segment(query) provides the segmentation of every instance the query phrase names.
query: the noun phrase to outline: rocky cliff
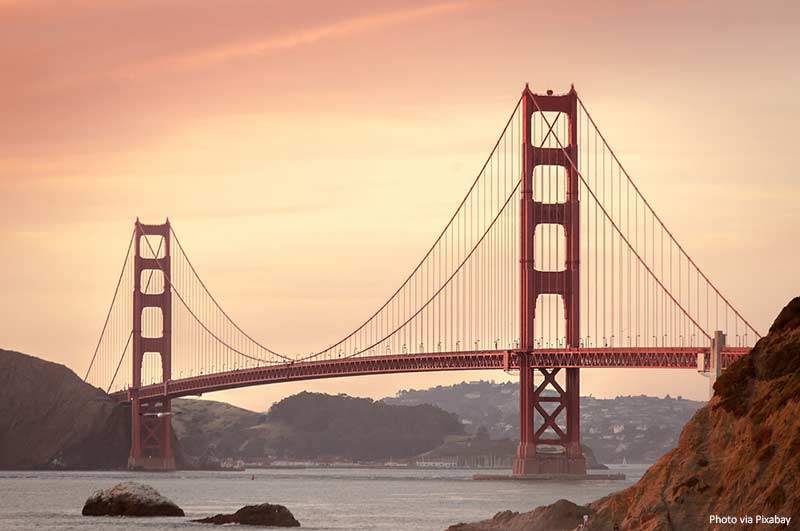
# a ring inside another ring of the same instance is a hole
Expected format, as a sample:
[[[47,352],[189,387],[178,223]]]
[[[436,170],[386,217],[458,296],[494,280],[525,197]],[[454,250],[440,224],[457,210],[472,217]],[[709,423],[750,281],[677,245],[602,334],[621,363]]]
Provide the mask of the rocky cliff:
[[[78,469],[117,468],[126,467],[130,435],[129,410],[113,402],[104,392],[85,383],[67,367],[13,351],[0,349],[0,469],[24,469],[61,468]]]
[[[591,531],[641,530],[748,529],[800,529],[800,298],[795,298],[782,310],[766,337],[762,338],[751,352],[724,372],[715,384],[715,395],[708,405],[699,410],[682,431],[677,447],[658,460],[637,483],[627,489],[582,507],[564,501],[524,514],[504,512],[487,521],[453,526],[452,531],[546,530],[551,531],[578,529],[583,514],[589,514],[587,529]],[[710,515],[738,519],[735,523],[710,523]],[[762,523],[776,517],[793,518],[787,525]],[[752,516],[753,523],[741,522],[740,516]]]

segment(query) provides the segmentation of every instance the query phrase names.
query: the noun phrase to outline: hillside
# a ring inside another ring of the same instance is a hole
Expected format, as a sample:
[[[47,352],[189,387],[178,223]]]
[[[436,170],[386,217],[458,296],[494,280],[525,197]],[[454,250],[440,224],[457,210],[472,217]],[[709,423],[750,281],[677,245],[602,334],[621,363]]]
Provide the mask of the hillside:
[[[280,453],[302,457],[308,457],[324,455],[345,457],[356,460],[386,459],[409,457],[425,452],[442,444],[447,435],[462,433],[463,427],[457,417],[432,405],[402,406],[391,405],[364,398],[355,398],[344,395],[333,396],[324,394],[303,392],[283,400],[271,407],[267,420],[287,427],[296,435],[277,448]]]
[[[270,455],[281,458],[310,459],[327,456],[355,460],[382,460],[410,457],[437,447],[450,435],[462,433],[462,425],[456,417],[432,406],[400,407],[364,399],[308,393],[301,393],[275,404],[268,414],[249,411],[219,402],[179,398],[173,402],[174,447],[179,466],[216,467],[223,458],[232,457],[245,459]],[[101,469],[126,467],[130,441],[130,409],[114,402],[101,390],[85,383],[67,367],[13,351],[0,351],[0,469]]]
[[[215,461],[228,457],[247,459],[269,455],[281,459],[313,459],[321,457],[336,457],[358,460],[377,460],[400,459],[431,451],[429,458],[473,455],[478,451],[511,461],[515,452],[518,424],[516,383],[496,384],[489,382],[473,382],[416,391],[404,391],[396,397],[376,402],[366,399],[308,393],[302,393],[274,405],[269,414],[252,412],[223,403],[206,400],[180,399],[173,402],[173,425],[187,459],[198,466],[213,466]],[[594,452],[599,462],[653,462],[675,445],[682,426],[703,403],[681,399],[632,396],[606,400],[582,397],[582,442],[590,455]],[[456,444],[437,449],[442,441],[472,440],[472,437],[449,437],[458,434],[475,435],[484,422],[490,427],[491,445],[472,445],[470,451]],[[463,426],[456,424],[454,417],[441,410],[456,414]],[[392,440],[388,433],[394,433],[397,439]],[[374,444],[379,450],[369,449]]]
[[[576,529],[583,513],[590,515],[587,530],[592,531],[610,531],[618,524],[620,531],[631,530],[651,531],[660,530],[707,529],[710,515],[739,517],[745,515],[766,517],[793,517],[789,526],[741,523],[724,525],[724,529],[798,529],[800,509],[800,298],[795,298],[782,310],[766,337],[761,339],[752,351],[725,371],[716,383],[714,396],[710,403],[698,411],[682,431],[677,447],[658,460],[637,483],[627,489],[581,507],[564,501],[523,514],[504,512],[485,522],[452,526],[450,531],[552,530],[551,531]]]
[[[259,457],[264,455],[260,436],[256,435],[256,428],[263,423],[265,415],[233,406],[223,402],[193,399],[177,399],[172,402],[172,421],[173,431],[180,444],[181,450],[189,466],[214,467],[222,457]]]
[[[584,395],[581,399],[581,442],[593,450],[598,460],[603,463],[621,463],[625,458],[628,462],[647,463],[654,462],[677,444],[679,434],[684,425],[704,403],[676,397],[621,396],[613,399],[600,399]],[[481,425],[488,430],[492,439],[517,439],[519,428],[519,392],[517,382],[499,383],[479,381],[446,386],[438,386],[430,389],[401,391],[397,396],[384,399],[386,403],[400,405],[432,404],[457,415],[462,419],[468,432],[475,432]]]
[[[275,404],[268,414],[249,411],[223,403],[205,400],[179,399],[173,402],[174,446],[179,467],[216,467],[221,459],[231,457],[244,459],[267,456],[296,459],[310,459],[327,456],[360,461],[411,457],[437,447],[450,435],[463,433],[462,425],[456,417],[432,406],[400,407],[364,399],[308,393],[301,393]],[[87,469],[126,468],[130,441],[130,408],[114,403],[103,391],[85,383],[67,367],[13,351],[0,351],[0,469]]]
[[[314,459],[322,457],[332,457],[358,461],[383,460],[408,458],[440,446],[447,436],[462,433],[462,425],[455,416],[429,405],[409,407],[388,405],[368,399],[303,392],[278,402],[265,414],[252,412],[219,402],[185,399],[173,401],[174,417],[173,424],[185,455],[201,467],[216,459],[231,457],[244,459],[269,455],[282,459]]]
[[[126,467],[130,434],[129,411],[110,400],[104,392],[85,383],[72,371],[66,367],[17,352],[0,349],[0,453],[0,469],[89,469]]]

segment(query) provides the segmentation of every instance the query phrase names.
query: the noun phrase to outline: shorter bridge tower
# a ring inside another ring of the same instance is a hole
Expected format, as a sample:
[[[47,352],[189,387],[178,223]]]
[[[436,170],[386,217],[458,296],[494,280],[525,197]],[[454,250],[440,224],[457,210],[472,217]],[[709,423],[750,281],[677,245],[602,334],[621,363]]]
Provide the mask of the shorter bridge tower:
[[[140,223],[138,218],[135,225],[134,287],[133,300],[132,357],[132,385],[128,392],[131,405],[131,445],[128,465],[129,469],[158,470],[175,470],[175,462],[172,445],[171,414],[171,402],[166,395],[155,400],[142,401],[139,397],[139,390],[142,384],[142,366],[145,355],[158,355],[161,361],[162,381],[165,385],[171,378],[171,290],[170,277],[171,265],[169,221],[161,225],[148,225]],[[144,335],[142,326],[144,312],[151,308],[160,312],[162,325],[161,336],[153,337]],[[149,236],[162,238],[160,244],[156,248],[145,239]],[[161,286],[151,285],[151,279],[164,278]]]

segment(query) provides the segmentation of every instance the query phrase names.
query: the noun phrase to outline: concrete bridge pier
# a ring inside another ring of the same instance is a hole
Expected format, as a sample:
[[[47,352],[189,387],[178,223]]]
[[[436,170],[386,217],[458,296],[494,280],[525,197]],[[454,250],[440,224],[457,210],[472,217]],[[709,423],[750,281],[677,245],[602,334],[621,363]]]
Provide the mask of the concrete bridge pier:
[[[714,385],[717,379],[720,375],[722,371],[722,352],[725,347],[726,339],[726,335],[721,331],[717,330],[712,338],[711,345],[709,352],[708,369],[707,375],[709,379],[709,400],[714,396]]]

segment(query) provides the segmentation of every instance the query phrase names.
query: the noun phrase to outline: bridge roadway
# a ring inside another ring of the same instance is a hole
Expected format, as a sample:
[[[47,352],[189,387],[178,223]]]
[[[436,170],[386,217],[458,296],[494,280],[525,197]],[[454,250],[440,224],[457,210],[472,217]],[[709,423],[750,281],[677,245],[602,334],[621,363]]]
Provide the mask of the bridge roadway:
[[[506,370],[518,369],[520,350],[474,350],[467,351],[357,357],[296,362],[290,362],[189,377],[140,387],[137,394],[141,400],[155,400],[166,397],[175,398],[231,389],[265,384],[349,376],[418,372],[501,369]],[[530,353],[533,367],[552,368],[629,368],[698,369],[698,354],[704,354],[703,370],[707,370],[709,349],[701,347],[663,348],[617,348],[548,349],[536,349]],[[744,347],[729,347],[722,350],[721,369],[725,368],[751,349]],[[128,389],[110,394],[112,398],[121,402],[132,401],[134,390]]]

